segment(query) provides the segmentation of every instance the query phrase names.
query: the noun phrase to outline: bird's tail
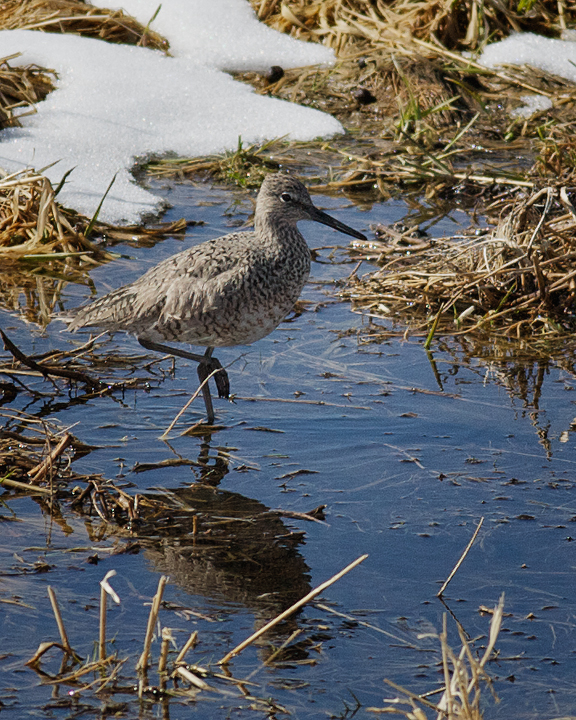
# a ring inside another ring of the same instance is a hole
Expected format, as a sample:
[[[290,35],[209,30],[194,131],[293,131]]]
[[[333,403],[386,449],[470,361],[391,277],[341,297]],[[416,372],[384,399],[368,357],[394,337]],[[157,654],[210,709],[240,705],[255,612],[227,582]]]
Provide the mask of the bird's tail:
[[[122,287],[116,290],[86,306],[74,309],[58,318],[68,323],[68,331],[73,332],[80,328],[90,326],[96,326],[104,330],[113,330],[118,329],[131,317],[130,309],[133,303],[134,294],[130,287]]]

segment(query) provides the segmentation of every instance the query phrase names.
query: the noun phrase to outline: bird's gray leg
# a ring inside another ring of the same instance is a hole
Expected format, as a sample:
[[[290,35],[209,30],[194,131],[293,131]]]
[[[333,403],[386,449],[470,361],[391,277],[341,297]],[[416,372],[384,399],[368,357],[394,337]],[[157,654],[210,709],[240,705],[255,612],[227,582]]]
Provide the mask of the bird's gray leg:
[[[213,348],[208,347],[204,355],[200,355],[138,337],[138,341],[141,346],[152,351],[161,352],[188,359],[190,359],[199,363],[197,370],[198,376],[201,384],[215,370],[220,371],[215,373],[214,378],[220,398],[229,398],[230,387],[228,375],[226,371],[221,365],[218,359],[212,357]],[[208,384],[207,382],[202,388],[203,397],[206,409],[208,423],[213,425],[214,419],[214,414],[213,405]]]
[[[220,398],[228,398],[230,393],[230,387],[228,374],[218,359],[211,356],[214,348],[208,347],[199,364],[198,369],[198,375],[201,382],[211,373],[218,369],[214,376],[214,378]]]
[[[190,359],[200,363],[204,362],[205,355],[196,354],[151,341],[143,338],[138,337],[137,339],[140,345],[147,349],[172,355],[182,357],[186,359]]]

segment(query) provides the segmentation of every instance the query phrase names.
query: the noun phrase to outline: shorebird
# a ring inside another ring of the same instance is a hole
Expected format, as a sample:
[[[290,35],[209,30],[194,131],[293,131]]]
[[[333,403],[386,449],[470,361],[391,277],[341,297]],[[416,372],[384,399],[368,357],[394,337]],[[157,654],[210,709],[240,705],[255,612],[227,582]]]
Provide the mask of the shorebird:
[[[212,354],[215,348],[251,344],[272,332],[292,309],[310,273],[310,251],[296,224],[303,219],[321,223],[353,237],[366,240],[365,236],[315,207],[305,186],[294,177],[276,174],[266,176],[257,197],[253,230],[231,233],[187,249],[157,264],[135,281],[111,292],[87,306],[76,309],[67,329],[72,332],[82,327],[93,326],[112,332],[123,331],[134,335],[144,348],[196,361],[209,425],[214,423],[214,410],[207,378],[213,373],[219,397],[229,398],[230,385],[226,371]],[[165,341],[187,343],[208,348],[202,356],[163,344]]]

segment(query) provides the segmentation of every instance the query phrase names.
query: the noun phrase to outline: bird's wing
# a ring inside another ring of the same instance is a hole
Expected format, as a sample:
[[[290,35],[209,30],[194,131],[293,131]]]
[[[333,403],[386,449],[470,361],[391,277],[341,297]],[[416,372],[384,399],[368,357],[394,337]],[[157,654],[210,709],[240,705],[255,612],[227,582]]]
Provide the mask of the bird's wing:
[[[97,326],[109,330],[123,330],[137,334],[154,325],[163,314],[174,315],[184,310],[196,312],[204,304],[202,299],[218,279],[236,268],[245,253],[237,251],[247,246],[244,237],[248,233],[238,233],[203,243],[170,257],[153,267],[131,284],[119,288],[79,310],[68,326],[70,332],[85,326]]]

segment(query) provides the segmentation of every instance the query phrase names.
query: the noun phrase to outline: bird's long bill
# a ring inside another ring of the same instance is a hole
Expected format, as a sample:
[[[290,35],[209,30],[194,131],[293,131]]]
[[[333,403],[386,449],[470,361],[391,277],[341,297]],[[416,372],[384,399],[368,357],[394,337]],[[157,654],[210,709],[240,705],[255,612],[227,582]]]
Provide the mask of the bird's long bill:
[[[311,220],[327,225],[343,233],[361,240],[367,240],[367,238],[361,233],[348,226],[313,206],[313,210],[309,211]]]

